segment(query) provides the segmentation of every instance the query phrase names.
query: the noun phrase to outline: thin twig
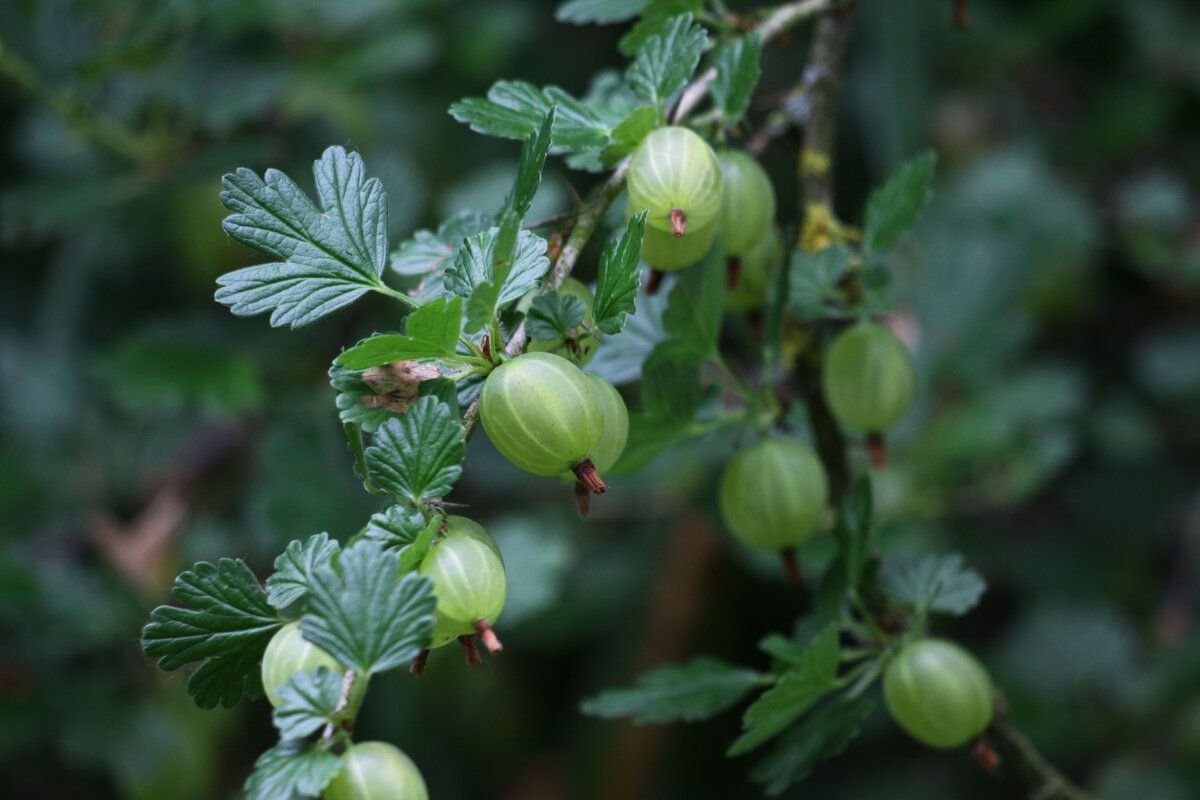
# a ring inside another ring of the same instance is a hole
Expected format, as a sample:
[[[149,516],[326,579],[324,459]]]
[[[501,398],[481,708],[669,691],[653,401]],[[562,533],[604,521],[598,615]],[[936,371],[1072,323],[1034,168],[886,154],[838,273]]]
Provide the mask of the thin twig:
[[[1028,773],[1037,781],[1036,796],[1042,798],[1063,798],[1067,800],[1096,800],[1095,796],[1074,784],[1043,756],[1030,739],[1008,721],[999,721],[991,728],[1008,743]]]

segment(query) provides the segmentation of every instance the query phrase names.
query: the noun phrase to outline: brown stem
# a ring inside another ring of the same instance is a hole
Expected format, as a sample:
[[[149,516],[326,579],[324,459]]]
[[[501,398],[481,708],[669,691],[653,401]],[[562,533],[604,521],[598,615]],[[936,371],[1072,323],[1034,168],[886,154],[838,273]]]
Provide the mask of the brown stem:
[[[427,648],[420,651],[410,664],[410,673],[418,677],[423,676],[430,652]]]
[[[470,667],[477,667],[482,664],[482,660],[474,641],[473,637],[469,635],[463,635],[456,638],[464,650],[465,660],[466,664]]]
[[[687,218],[685,212],[679,208],[673,208],[669,214],[669,218],[673,234],[676,238],[680,238],[686,233],[687,227]]]
[[[805,584],[805,579],[797,559],[796,551],[794,547],[788,547],[780,550],[780,555],[784,568],[785,574],[789,582],[797,586],[801,586]]]
[[[981,736],[971,743],[970,751],[973,758],[984,770],[990,773],[995,773],[1000,764],[1000,756],[990,741],[985,736]]]
[[[579,482],[589,490],[595,494],[604,494],[607,487],[590,459],[585,459],[572,469]]]
[[[486,620],[481,619],[476,622],[476,631],[482,643],[489,653],[493,655],[499,653],[503,650],[503,645],[489,624]]]
[[[734,290],[740,281],[742,266],[740,258],[736,256],[729,256],[727,259],[726,268],[727,290]]]
[[[1098,800],[1093,795],[1074,784],[1041,754],[1033,743],[1020,731],[1007,721],[1002,720],[995,723],[992,728],[1007,744],[1026,773],[1033,778],[1037,785],[1036,798],[1062,798],[1066,800]]]
[[[865,442],[870,462],[873,468],[878,469],[883,469],[887,464],[887,450],[886,441],[882,433],[871,433],[866,436]]]
[[[971,25],[971,20],[968,5],[968,0],[953,0],[954,23],[957,28],[965,31],[970,29]]]
[[[657,294],[662,282],[664,273],[654,268],[650,268],[649,272],[644,285],[645,291],[648,296]]]
[[[573,492],[579,516],[586,520],[590,515],[590,492],[587,486],[577,480],[573,488]]]

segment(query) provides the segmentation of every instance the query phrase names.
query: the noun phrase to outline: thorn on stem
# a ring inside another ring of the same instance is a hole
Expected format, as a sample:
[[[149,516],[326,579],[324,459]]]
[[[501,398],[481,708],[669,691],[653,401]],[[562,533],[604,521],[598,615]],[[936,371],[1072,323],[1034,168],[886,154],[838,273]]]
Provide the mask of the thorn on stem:
[[[465,659],[466,664],[470,667],[477,667],[482,664],[482,660],[474,641],[473,637],[469,635],[462,635],[457,638],[464,651]]]
[[[590,459],[585,459],[573,468],[574,473],[578,479],[579,483],[583,484],[587,489],[596,494],[604,494],[607,487]]]
[[[739,257],[735,256],[730,256],[727,260],[726,267],[727,289],[731,290],[735,289],[739,282],[741,273],[741,262]]]
[[[645,284],[645,288],[647,296],[656,294],[661,284],[663,276],[662,272],[656,269],[651,268]]]
[[[489,653],[494,655],[502,651],[503,646],[499,639],[486,620],[481,619],[476,622],[476,631],[482,643]]]
[[[789,547],[781,550],[780,554],[784,569],[785,574],[789,582],[798,586],[802,586],[805,582],[804,576],[799,565],[794,547]]]
[[[574,485],[574,496],[579,516],[584,519],[590,518],[590,492],[587,486],[578,481]]]
[[[866,440],[866,445],[870,462],[875,469],[883,469],[887,464],[887,452],[886,443],[883,435],[878,433],[872,433],[867,435]]]
[[[424,648],[413,660],[410,665],[410,673],[418,677],[423,676],[430,651]]]
[[[673,208],[669,214],[672,232],[676,238],[680,238],[686,233],[687,227],[687,220],[685,212],[679,208]]]

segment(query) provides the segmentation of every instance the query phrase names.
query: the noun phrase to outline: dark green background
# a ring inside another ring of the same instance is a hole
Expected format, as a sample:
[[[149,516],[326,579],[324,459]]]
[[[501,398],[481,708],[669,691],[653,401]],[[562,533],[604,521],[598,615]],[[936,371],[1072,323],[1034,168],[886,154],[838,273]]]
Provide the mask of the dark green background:
[[[392,242],[463,207],[498,207],[515,170],[516,144],[475,135],[444,113],[452,101],[513,77],[583,93],[595,71],[620,67],[619,29],[558,25],[549,3],[271,0],[7,1],[0,5],[0,266],[0,793],[12,798],[234,798],[254,758],[274,739],[265,702],[213,714],[192,709],[180,674],[163,675],[139,654],[138,630],[179,569],[197,560],[242,556],[263,575],[287,541],[326,529],[344,540],[376,507],[353,478],[324,373],[341,346],[398,322],[396,307],[374,298],[297,333],[234,317],[211,300],[216,275],[258,258],[220,231],[219,175],[238,166],[283,168],[307,186],[310,164],[329,143],[356,148],[388,189]],[[975,613],[940,630],[978,651],[1010,698],[1014,719],[1072,776],[1108,800],[1180,800],[1200,796],[1200,635],[1195,626],[1200,534],[1200,7],[1187,0],[971,0],[972,31],[953,30],[949,0],[861,2],[843,101],[837,164],[839,213],[855,224],[866,192],[902,159],[930,146],[940,154],[937,195],[897,262],[894,295],[918,326],[921,399],[893,440],[893,466],[875,481],[885,550],[960,550],[991,586]],[[374,681],[359,732],[398,743],[418,761],[436,798],[752,798],[743,763],[721,757],[738,726],[736,713],[690,728],[643,729],[581,717],[577,701],[650,665],[703,652],[761,667],[758,638],[789,627],[808,599],[782,583],[777,565],[734,546],[713,516],[713,481],[733,442],[705,440],[613,484],[587,526],[575,519],[568,488],[509,468],[478,436],[455,496],[499,538],[509,563],[513,594],[500,626],[508,649],[473,672],[449,648],[435,653],[423,681],[401,674]],[[984,775],[964,752],[933,754],[910,742],[878,713],[860,741],[787,796],[867,799],[1023,797],[1019,780]],[[760,94],[769,101],[800,78],[808,32],[802,30],[768,48]],[[794,139],[781,139],[767,154],[785,221],[794,218]],[[553,162],[533,216],[567,208],[566,173]],[[173,508],[184,516],[171,545],[138,558],[138,547],[152,540]],[[828,556],[819,542],[803,555],[812,569]],[[114,142],[101,119],[135,137]],[[594,179],[570,175],[582,192]]]

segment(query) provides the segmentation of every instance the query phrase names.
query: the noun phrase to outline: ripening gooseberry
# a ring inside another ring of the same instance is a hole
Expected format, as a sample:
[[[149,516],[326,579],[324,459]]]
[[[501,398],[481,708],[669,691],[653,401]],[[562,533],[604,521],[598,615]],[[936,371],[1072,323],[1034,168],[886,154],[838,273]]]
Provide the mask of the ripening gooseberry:
[[[591,382],[602,411],[603,423],[603,433],[599,443],[594,449],[591,459],[597,471],[602,474],[611,469],[619,459],[627,442],[629,427],[629,420],[627,408],[623,399],[615,387],[606,380],[595,374],[585,373],[587,379]],[[563,477],[575,482],[576,476],[570,472],[564,472]]]
[[[883,684],[886,705],[897,724],[916,740],[935,748],[951,748],[963,745],[983,732],[991,722],[994,706],[993,688],[986,670],[974,656],[954,643],[938,639],[924,639],[905,645],[886,667]]]
[[[691,228],[704,228],[716,222],[721,207],[722,185],[720,166],[713,150],[701,137],[687,128],[672,126],[657,129],[645,137],[633,155],[627,177],[627,187],[631,213],[648,210],[647,226],[682,237]]]
[[[776,198],[770,179],[758,161],[744,151],[724,150],[717,154],[722,174],[722,199],[720,223],[727,255],[735,257],[743,257],[755,249],[769,232],[775,216]]]
[[[865,434],[880,434],[894,426],[906,413],[914,398],[916,379],[915,371],[909,351],[887,328],[869,321],[861,321],[839,334],[829,348],[823,371],[824,394],[833,414],[842,424]]]
[[[458,638],[478,632],[486,636],[503,609],[507,592],[506,574],[502,557],[494,540],[479,523],[460,516],[447,516],[443,535],[436,537],[417,571],[432,580],[437,603],[435,625],[429,648],[440,647]],[[498,649],[485,639],[490,650]]]
[[[824,517],[828,494],[827,480],[823,466],[810,447],[792,439],[770,438],[739,451],[727,466],[720,481],[719,499],[722,516],[727,526],[738,539],[753,547],[776,550],[790,548],[805,541],[815,534]]]
[[[376,741],[368,741],[351,746],[341,757],[341,767],[324,792],[324,800],[428,800],[428,791],[422,775],[412,759],[399,749],[388,743]]]
[[[663,272],[678,271],[691,266],[705,257],[713,245],[718,228],[715,223],[701,228],[689,226],[687,233],[680,237],[676,237],[670,234],[647,225],[643,238],[641,258],[654,269]]]
[[[265,649],[262,661],[262,679],[264,690],[270,703],[277,708],[280,704],[279,690],[296,672],[314,672],[321,666],[340,673],[344,670],[332,655],[304,638],[299,622],[291,622],[281,627],[273,636]]]

